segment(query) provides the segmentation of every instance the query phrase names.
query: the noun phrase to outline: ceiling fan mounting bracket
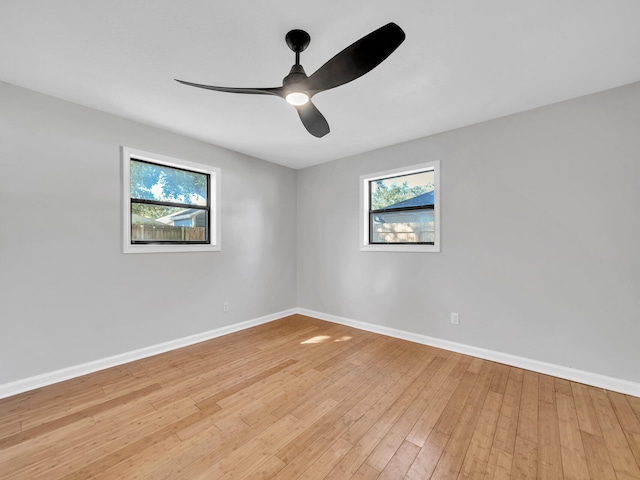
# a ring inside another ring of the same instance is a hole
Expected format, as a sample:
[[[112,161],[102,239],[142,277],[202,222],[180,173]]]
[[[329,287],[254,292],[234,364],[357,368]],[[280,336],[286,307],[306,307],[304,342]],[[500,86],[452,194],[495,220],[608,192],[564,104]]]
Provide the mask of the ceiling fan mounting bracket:
[[[310,35],[305,31],[296,29],[288,32],[285,37],[286,42],[289,48],[296,53],[299,53],[305,50],[308,46],[310,42]]]

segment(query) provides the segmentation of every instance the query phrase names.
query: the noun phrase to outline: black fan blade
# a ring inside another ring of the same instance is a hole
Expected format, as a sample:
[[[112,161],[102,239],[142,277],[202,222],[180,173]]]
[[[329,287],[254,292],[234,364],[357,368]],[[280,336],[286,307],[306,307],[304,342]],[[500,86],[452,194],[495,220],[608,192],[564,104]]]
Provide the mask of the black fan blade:
[[[174,79],[178,82],[190,86],[206,89],[223,92],[233,93],[252,94],[268,94],[272,95],[283,96],[282,87],[262,88],[245,88],[225,87],[205,85],[193,83],[176,79]]]
[[[320,138],[329,133],[330,129],[326,119],[313,103],[309,100],[306,104],[295,107],[305,128],[313,135]]]
[[[343,50],[328,61],[309,77],[305,83],[309,86],[310,90],[321,91],[327,90],[350,82],[369,72],[387,58],[405,40],[405,33],[396,23],[389,23],[362,38]]]

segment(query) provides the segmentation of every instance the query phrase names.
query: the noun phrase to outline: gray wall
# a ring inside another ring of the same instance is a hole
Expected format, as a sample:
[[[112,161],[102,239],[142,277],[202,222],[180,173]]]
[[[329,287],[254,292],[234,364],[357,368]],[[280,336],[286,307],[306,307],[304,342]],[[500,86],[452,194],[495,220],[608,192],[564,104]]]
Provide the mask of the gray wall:
[[[640,234],[640,83],[298,171],[292,170],[0,82],[0,384],[110,356],[270,314],[296,306],[620,378],[640,382],[640,250],[637,245]],[[121,251],[120,144],[222,168],[223,222],[222,253],[122,255]],[[359,175],[437,159],[441,160],[442,252],[433,254],[359,252]],[[460,312],[460,326],[449,325],[451,311]],[[222,313],[222,301],[231,302],[231,312]]]
[[[295,307],[295,216],[296,171],[0,82],[0,384],[67,367],[225,326]],[[120,145],[216,166],[222,169],[222,251],[201,253],[121,254]],[[230,301],[231,311],[223,314],[222,301]]]
[[[640,111],[640,82],[627,86],[298,171],[298,307],[616,377],[640,383]],[[442,253],[359,252],[359,175],[441,159]],[[449,323],[450,312],[460,312],[460,326]]]

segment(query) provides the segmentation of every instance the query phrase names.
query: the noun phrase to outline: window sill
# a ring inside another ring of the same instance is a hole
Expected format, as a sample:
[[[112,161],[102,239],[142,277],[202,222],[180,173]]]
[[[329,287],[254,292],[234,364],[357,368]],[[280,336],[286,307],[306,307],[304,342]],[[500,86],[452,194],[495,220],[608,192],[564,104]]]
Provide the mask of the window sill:
[[[383,244],[369,244],[360,246],[360,251],[379,252],[402,252],[425,253],[437,253],[441,251],[439,245],[409,245],[403,244],[399,245]]]
[[[123,248],[123,253],[127,254],[148,253],[176,253],[197,252],[216,251],[220,251],[221,249],[220,245],[172,245],[160,244],[158,245],[148,244],[142,245],[125,245]]]

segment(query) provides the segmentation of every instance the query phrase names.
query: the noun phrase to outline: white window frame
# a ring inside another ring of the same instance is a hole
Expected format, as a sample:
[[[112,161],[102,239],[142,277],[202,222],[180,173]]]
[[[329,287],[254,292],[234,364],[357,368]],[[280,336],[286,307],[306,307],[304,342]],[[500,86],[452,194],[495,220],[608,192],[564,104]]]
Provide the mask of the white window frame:
[[[440,160],[433,161],[364,175],[360,177],[360,250],[370,252],[376,251],[391,252],[440,252],[440,235],[441,231],[440,212]],[[434,206],[435,228],[434,245],[416,244],[373,244],[369,243],[369,221],[370,201],[369,182],[389,177],[408,175],[417,173],[430,170],[434,171]]]
[[[221,250],[221,169],[211,166],[144,151],[122,146],[121,150],[122,166],[122,209],[123,241],[122,250],[124,254],[135,253],[197,252]],[[153,163],[192,171],[210,175],[209,185],[210,209],[209,234],[210,244],[131,244],[130,169],[130,160],[141,160]]]

